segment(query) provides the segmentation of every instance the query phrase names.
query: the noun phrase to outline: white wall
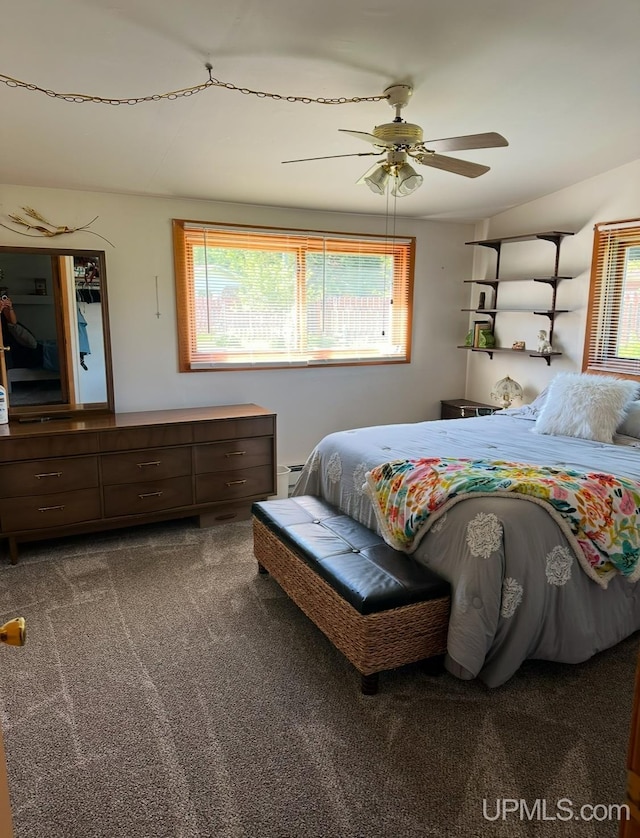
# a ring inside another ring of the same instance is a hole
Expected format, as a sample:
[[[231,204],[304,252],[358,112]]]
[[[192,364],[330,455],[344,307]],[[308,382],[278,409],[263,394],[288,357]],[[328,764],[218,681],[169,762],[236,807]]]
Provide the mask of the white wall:
[[[466,391],[469,398],[490,402],[490,393],[494,382],[508,374],[525,387],[525,402],[531,401],[559,371],[581,371],[593,241],[594,223],[640,217],[640,160],[629,164],[495,216],[476,228],[474,240],[549,230],[572,231],[575,235],[564,239],[561,246],[559,273],[575,277],[558,285],[557,307],[571,312],[557,316],[553,344],[564,354],[547,366],[545,360],[512,354],[495,354],[492,361],[486,354],[469,353]],[[504,276],[549,275],[553,273],[555,249],[552,244],[544,242],[503,244],[500,274]],[[547,317],[504,313],[496,321],[497,344],[509,346],[517,339],[525,340],[527,347],[535,349],[537,330],[549,328]],[[499,285],[499,306],[528,308],[547,305],[551,293],[548,286],[535,283],[516,283],[511,286]],[[495,256],[493,250],[475,246],[474,277],[494,276]],[[472,285],[471,305],[477,304],[477,294],[485,287]]]
[[[11,224],[6,216],[30,205],[56,225],[79,226],[98,216],[91,229],[113,242],[113,248],[87,231],[45,240],[30,239],[0,227],[0,244],[17,246],[34,245],[102,249],[106,252],[107,274],[116,410],[127,411],[256,402],[278,413],[278,461],[287,464],[302,462],[319,438],[332,431],[372,424],[419,421],[439,417],[439,399],[463,395],[466,361],[465,353],[454,349],[466,332],[466,316],[461,313],[467,291],[460,279],[470,275],[473,253],[463,244],[474,232],[470,225],[397,219],[395,233],[417,237],[412,362],[407,365],[296,370],[178,373],[171,218],[385,234],[385,218],[195,201],[0,185],[0,221]],[[160,318],[156,317],[155,276],[158,280]]]

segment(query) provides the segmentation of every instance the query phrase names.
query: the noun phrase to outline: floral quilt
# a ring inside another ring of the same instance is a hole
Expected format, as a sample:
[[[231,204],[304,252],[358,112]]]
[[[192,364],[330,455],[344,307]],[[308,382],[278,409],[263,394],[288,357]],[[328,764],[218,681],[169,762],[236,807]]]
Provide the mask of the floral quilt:
[[[461,458],[421,458],[390,461],[375,467],[366,473],[366,490],[372,502],[382,535],[391,546],[409,553],[413,552],[431,525],[454,504],[468,497],[496,494],[522,497],[545,507],[562,529],[586,574],[604,588],[609,579],[619,573],[633,583],[640,577],[640,483],[627,478],[598,473],[496,460]]]

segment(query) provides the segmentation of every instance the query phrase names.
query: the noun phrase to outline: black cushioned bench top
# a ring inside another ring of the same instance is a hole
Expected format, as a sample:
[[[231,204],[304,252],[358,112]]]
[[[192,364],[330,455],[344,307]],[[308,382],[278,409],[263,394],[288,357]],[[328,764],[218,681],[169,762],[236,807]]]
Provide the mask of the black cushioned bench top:
[[[252,514],[273,533],[293,552],[310,566],[361,614],[368,614],[450,595],[450,584],[408,555],[389,547],[380,536],[319,498],[309,495],[285,499],[256,502],[252,505]]]

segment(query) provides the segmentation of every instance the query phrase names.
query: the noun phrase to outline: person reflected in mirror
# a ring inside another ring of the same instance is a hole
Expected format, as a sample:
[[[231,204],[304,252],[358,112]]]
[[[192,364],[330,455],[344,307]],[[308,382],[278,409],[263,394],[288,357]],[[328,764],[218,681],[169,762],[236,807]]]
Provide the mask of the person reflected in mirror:
[[[8,369],[17,368],[28,368],[41,367],[43,362],[42,348],[32,333],[25,327],[19,323],[12,301],[5,289],[0,289],[2,293],[0,297],[0,321],[2,332],[2,345],[10,350],[5,352],[5,364]]]
[[[11,300],[7,293],[6,289],[0,289],[2,292],[0,299],[0,312],[2,315],[2,321],[3,337],[5,332],[5,323],[10,323],[15,325],[17,322],[17,317]]]

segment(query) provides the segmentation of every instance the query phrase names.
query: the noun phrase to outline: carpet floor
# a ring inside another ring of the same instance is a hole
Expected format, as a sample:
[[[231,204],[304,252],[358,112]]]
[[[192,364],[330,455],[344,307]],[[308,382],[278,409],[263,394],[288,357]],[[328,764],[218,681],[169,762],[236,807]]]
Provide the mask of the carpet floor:
[[[28,621],[25,647],[0,647],[0,719],[4,734],[16,838],[453,838],[543,836],[617,836],[617,821],[563,820],[585,804],[618,804],[624,800],[626,755],[638,644],[636,636],[578,666],[528,661],[511,681],[496,691],[446,675],[431,675],[418,664],[381,675],[378,696],[361,696],[357,673],[269,578],[257,573],[249,521],[200,530],[189,520],[23,546],[20,564],[0,567],[0,621],[21,615]],[[496,820],[498,802],[506,798],[546,807],[530,820],[516,812]]]

